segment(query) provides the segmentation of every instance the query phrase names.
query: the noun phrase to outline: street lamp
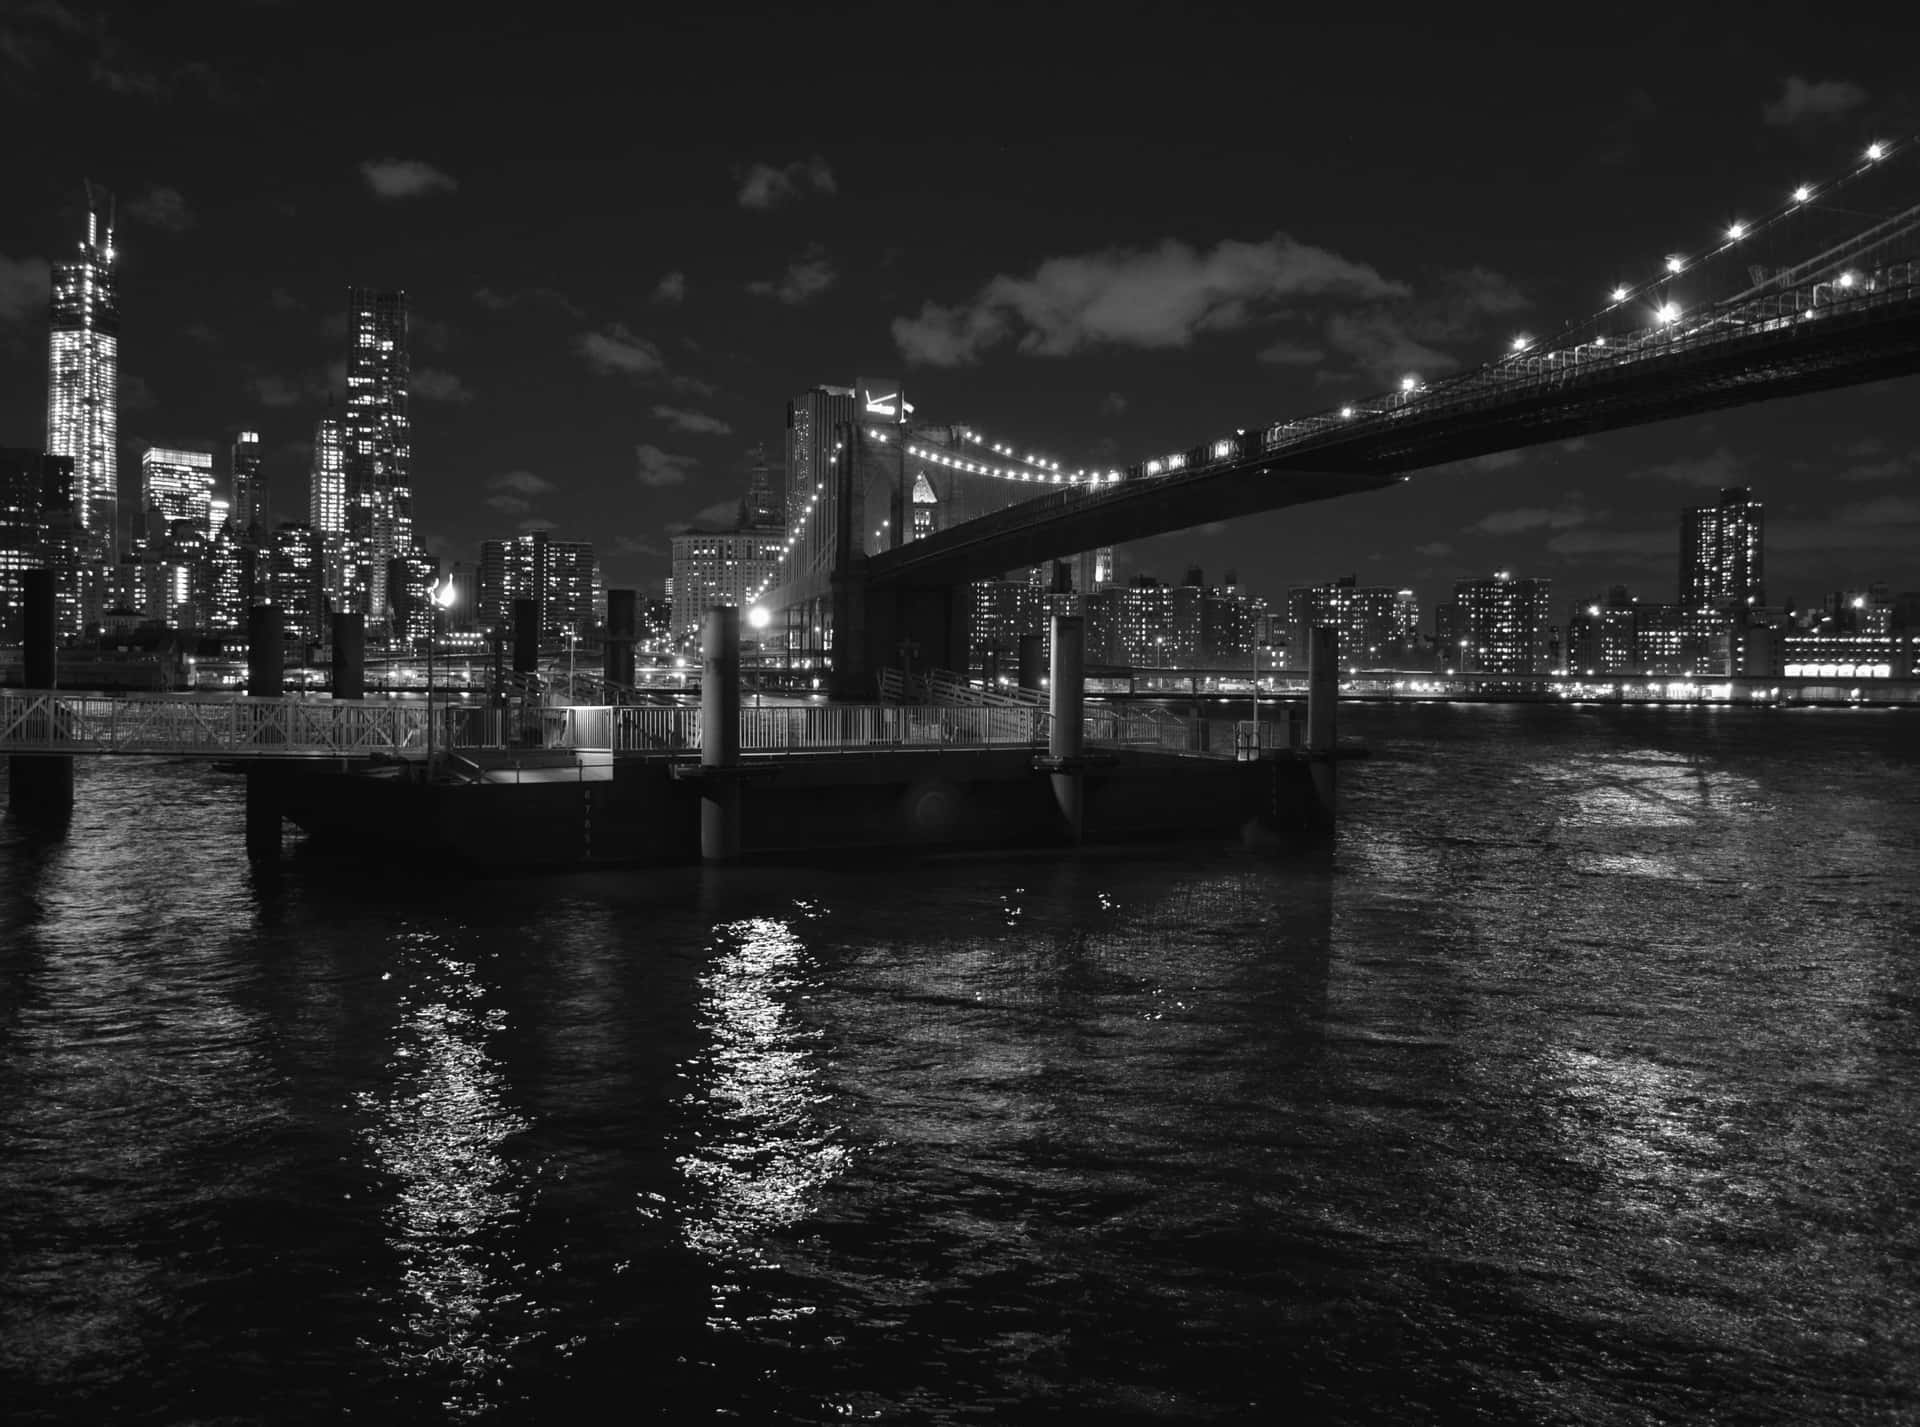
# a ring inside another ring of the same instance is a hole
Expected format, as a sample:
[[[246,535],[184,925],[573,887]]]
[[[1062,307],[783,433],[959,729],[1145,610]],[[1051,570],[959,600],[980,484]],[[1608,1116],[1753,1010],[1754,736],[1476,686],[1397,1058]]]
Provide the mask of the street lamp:
[[[453,605],[457,596],[453,579],[450,574],[444,581],[436,581],[429,591],[430,614],[427,659],[426,719],[427,723],[427,773],[430,781],[432,776],[434,755],[433,669],[434,647],[437,641],[442,613]]]

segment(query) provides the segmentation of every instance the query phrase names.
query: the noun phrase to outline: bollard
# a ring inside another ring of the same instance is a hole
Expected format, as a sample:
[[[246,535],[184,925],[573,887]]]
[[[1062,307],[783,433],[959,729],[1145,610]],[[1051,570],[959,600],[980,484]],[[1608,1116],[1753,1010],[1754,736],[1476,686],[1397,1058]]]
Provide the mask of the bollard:
[[[285,648],[281,611],[273,605],[254,605],[248,611],[248,694],[252,697],[278,698],[284,695]]]
[[[365,661],[364,614],[359,612],[335,612],[331,618],[332,645],[331,694],[334,699],[362,700],[366,697],[365,678]]]
[[[1334,629],[1316,625],[1310,630],[1307,726],[1307,746],[1315,798],[1315,822],[1329,828],[1333,825],[1337,787],[1336,738],[1336,707],[1338,692],[1338,646]]]
[[[604,655],[604,677],[610,688],[608,700],[612,701],[612,690],[633,687],[635,674],[635,658],[634,651],[637,634],[636,608],[637,592],[632,589],[608,589],[607,594],[607,620]]]
[[[1049,776],[1055,797],[1073,842],[1080,843],[1083,832],[1084,794],[1083,746],[1084,742],[1084,617],[1056,614],[1052,619],[1052,643],[1049,695],[1051,722],[1048,754],[1054,767]]]
[[[701,855],[706,862],[736,861],[741,851],[741,821],[739,771],[740,674],[739,611],[735,606],[721,606],[706,610],[702,642],[701,729]]]
[[[26,822],[58,827],[70,817],[73,804],[74,770],[70,755],[14,754],[9,756],[9,807],[14,816]],[[23,675],[26,690],[52,692],[58,684],[57,632],[58,628],[55,577],[52,570],[38,569],[21,571],[23,631]],[[59,738],[58,710],[49,708],[47,726],[54,738]]]

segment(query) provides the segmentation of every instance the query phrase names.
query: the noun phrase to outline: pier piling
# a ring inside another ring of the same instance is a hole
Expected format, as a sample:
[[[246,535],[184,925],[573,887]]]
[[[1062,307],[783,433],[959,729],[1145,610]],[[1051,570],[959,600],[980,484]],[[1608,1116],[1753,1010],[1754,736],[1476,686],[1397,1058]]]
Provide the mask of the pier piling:
[[[15,754],[9,756],[9,806],[14,816],[24,821],[50,825],[63,824],[72,814],[74,781],[73,758],[67,755]],[[23,632],[23,676],[28,690],[51,691],[57,687],[57,608],[53,570],[39,569],[21,572]]]
[[[361,700],[365,698],[365,652],[364,613],[356,612],[334,612],[331,623],[332,643],[331,695],[334,699]]]
[[[272,605],[254,605],[248,611],[248,696],[255,698],[278,698],[284,696],[284,640],[282,610]],[[277,770],[257,764],[246,770],[245,849],[250,859],[274,859],[280,855],[282,840],[282,804]],[[280,736],[276,727],[260,727],[256,736],[263,740]]]
[[[703,657],[701,695],[701,856],[707,863],[736,861],[741,852],[741,819],[739,769],[740,667],[739,610],[733,606],[722,606],[706,610],[702,646]]]
[[[1049,683],[1050,730],[1048,751],[1052,789],[1073,843],[1081,842],[1083,831],[1084,797],[1084,618],[1076,615],[1054,615],[1051,623],[1052,643]]]
[[[1336,708],[1338,693],[1338,648],[1335,630],[1326,626],[1315,626],[1310,630],[1307,723],[1307,743],[1314,794],[1314,820],[1321,826],[1331,828],[1334,821],[1337,785],[1337,755]]]
[[[612,689],[631,688],[635,678],[635,644],[637,636],[636,602],[637,591],[630,589],[608,589],[607,594],[607,621],[604,651],[604,679],[610,687],[608,697],[612,698]]]

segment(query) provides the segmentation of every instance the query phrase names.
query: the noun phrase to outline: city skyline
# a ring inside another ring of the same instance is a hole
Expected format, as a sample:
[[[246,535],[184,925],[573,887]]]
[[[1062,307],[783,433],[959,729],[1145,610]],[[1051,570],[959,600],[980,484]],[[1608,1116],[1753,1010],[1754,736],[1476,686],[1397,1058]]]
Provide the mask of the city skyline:
[[[1258,126],[1231,96],[1216,133],[1143,100],[1079,113],[1078,100],[1193,82],[1188,51],[1224,32],[1195,11],[1152,69],[1140,9],[1116,21],[1117,50],[1095,74],[1055,71],[1017,116],[984,105],[965,122],[907,117],[887,142],[845,140],[846,99],[810,98],[804,125],[778,124],[780,25],[755,30],[703,109],[726,110],[668,152],[622,136],[577,137],[605,101],[588,81],[560,90],[560,40],[523,30],[511,46],[430,35],[403,18],[389,35],[396,54],[435,61],[421,99],[380,122],[342,111],[320,136],[296,131],[305,71],[257,63],[262,7],[234,6],[230,25],[150,26],[136,13],[105,19],[113,45],[30,19],[11,20],[7,103],[25,105],[53,83],[102,89],[101,117],[56,132],[34,155],[0,237],[8,300],[0,309],[0,442],[27,446],[45,417],[45,266],[72,251],[83,175],[122,195],[116,240],[124,312],[120,449],[219,444],[258,429],[274,518],[297,518],[328,392],[344,401],[347,287],[409,293],[414,485],[424,548],[454,561],[518,526],[596,540],[609,583],[658,590],[676,528],[726,523],[760,445],[781,453],[792,393],[877,371],[900,377],[924,417],[968,423],[1071,463],[1130,463],[1237,424],[1315,411],[1409,367],[1435,375],[1493,357],[1508,338],[1590,312],[1606,283],[1851,162],[1864,141],[1911,132],[1909,97],[1844,20],[1796,49],[1791,69],[1731,62],[1706,80],[1674,59],[1694,31],[1671,17],[1636,37],[1637,69],[1546,135],[1504,124],[1463,140],[1493,105],[1546,97],[1538,66],[1500,72],[1506,47],[1444,36],[1315,28],[1325,67]],[[1673,514],[1724,486],[1749,485],[1769,504],[1769,599],[1808,605],[1835,587],[1920,586],[1915,420],[1895,383],[1595,437],[1418,474],[1400,489],[1143,541],[1123,552],[1119,576],[1230,568],[1275,604],[1289,586],[1339,578],[1410,585],[1431,609],[1457,579],[1511,567],[1573,597],[1618,583],[1664,597],[1675,577]],[[499,55],[513,53],[525,102],[552,101],[558,113],[513,135],[479,108]],[[1415,130],[1329,97],[1363,66],[1362,102],[1395,81],[1435,111]],[[1017,55],[993,45],[975,61],[989,75],[1039,68],[1065,39],[1059,19],[1023,26]],[[671,74],[637,106],[639,131],[693,93]],[[1254,138],[1303,123],[1316,101],[1340,120],[1307,143]],[[718,46],[720,25],[687,21],[689,53]],[[1248,43],[1294,35],[1287,27],[1240,26]],[[137,66],[167,85],[113,87]],[[855,68],[872,46],[849,17]],[[600,74],[586,42],[564,53]],[[502,228],[510,208],[541,220]]]

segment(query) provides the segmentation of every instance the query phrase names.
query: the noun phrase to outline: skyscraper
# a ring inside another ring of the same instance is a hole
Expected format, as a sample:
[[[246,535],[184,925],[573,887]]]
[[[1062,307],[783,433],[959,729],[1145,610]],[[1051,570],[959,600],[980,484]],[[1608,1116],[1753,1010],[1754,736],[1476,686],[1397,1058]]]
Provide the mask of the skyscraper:
[[[104,222],[89,184],[87,234],[77,261],[53,265],[51,274],[49,394],[47,452],[72,458],[74,465],[76,522],[93,538],[101,563],[111,564],[118,543],[117,396],[117,345],[120,319],[114,275],[113,217],[110,199]]]
[[[308,524],[311,528],[322,573],[322,586],[327,596],[342,610],[363,608],[360,600],[353,596],[355,570],[347,558],[344,459],[344,444],[341,421],[330,414],[317,421],[313,443]]]
[[[266,492],[262,467],[260,440],[258,432],[242,430],[238,433],[231,447],[230,463],[230,515],[240,540],[265,542],[267,518]]]
[[[1746,487],[1722,488],[1717,505],[1688,508],[1683,514],[1680,562],[1680,604],[1687,611],[1743,609],[1763,604],[1763,508]]]
[[[408,393],[410,374],[406,293],[354,288],[349,293],[346,412],[342,429],[346,529],[349,561],[359,571],[355,592],[371,623],[379,625],[388,613],[387,577],[390,560],[413,550]]]
[[[741,528],[765,528],[785,525],[777,504],[763,445],[754,449],[754,460],[747,494],[744,501],[740,523]]]
[[[1436,613],[1437,654],[1441,663],[1465,673],[1535,674],[1549,672],[1554,634],[1550,620],[1550,580],[1542,578],[1517,579],[1503,571],[1490,579],[1455,581],[1453,601],[1440,606]]]
[[[159,534],[166,535],[175,522],[189,522],[197,533],[210,539],[214,533],[212,519],[213,455],[210,451],[148,447],[141,459],[143,508],[149,519],[157,517],[160,523]]]

